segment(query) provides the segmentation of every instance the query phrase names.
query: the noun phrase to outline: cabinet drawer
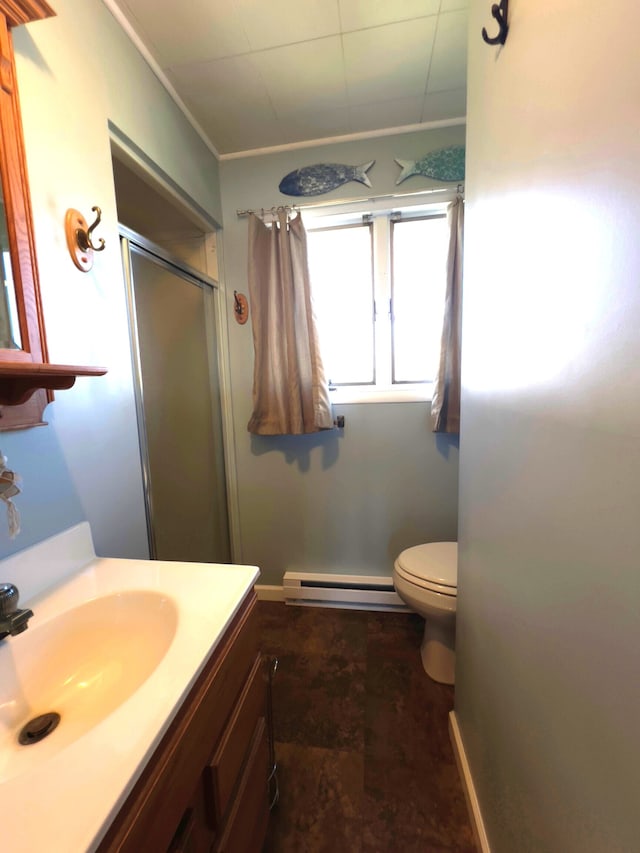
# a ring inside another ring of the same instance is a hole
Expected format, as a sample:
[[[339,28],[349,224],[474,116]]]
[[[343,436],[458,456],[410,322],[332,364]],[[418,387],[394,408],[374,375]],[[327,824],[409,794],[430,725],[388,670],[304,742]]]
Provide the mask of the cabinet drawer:
[[[269,757],[269,751],[265,721],[262,717],[258,724],[242,779],[230,813],[223,836],[215,849],[216,853],[260,853],[263,846],[269,814],[267,782]]]
[[[211,828],[215,829],[219,826],[238,781],[242,767],[248,752],[258,719],[265,716],[266,684],[264,679],[262,658],[259,654],[256,658],[235,710],[228,723],[210,764],[205,771],[205,788]]]

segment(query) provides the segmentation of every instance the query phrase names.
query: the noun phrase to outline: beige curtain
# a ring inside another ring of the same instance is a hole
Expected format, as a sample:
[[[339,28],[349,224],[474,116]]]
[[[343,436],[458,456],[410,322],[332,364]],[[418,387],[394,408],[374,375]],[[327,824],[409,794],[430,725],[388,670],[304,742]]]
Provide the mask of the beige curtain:
[[[446,209],[450,232],[449,248],[447,266],[447,283],[439,365],[434,386],[431,410],[431,424],[433,432],[460,433],[460,403],[461,381],[460,371],[461,357],[462,274],[464,217],[464,202],[460,196]]]
[[[318,345],[318,339],[311,301],[307,254],[307,237],[299,214],[290,219],[284,209],[279,209],[276,220],[270,229],[254,214],[249,215],[248,275],[254,348],[253,412],[248,424],[249,432],[262,435],[290,435],[309,433],[334,427],[328,388]]]

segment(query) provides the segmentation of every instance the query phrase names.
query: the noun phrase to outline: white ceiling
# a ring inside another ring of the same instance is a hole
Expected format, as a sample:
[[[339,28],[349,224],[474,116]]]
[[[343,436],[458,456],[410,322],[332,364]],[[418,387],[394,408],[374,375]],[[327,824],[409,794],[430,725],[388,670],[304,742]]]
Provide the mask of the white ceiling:
[[[465,116],[467,0],[180,0],[114,0],[219,153],[223,154],[457,118]]]

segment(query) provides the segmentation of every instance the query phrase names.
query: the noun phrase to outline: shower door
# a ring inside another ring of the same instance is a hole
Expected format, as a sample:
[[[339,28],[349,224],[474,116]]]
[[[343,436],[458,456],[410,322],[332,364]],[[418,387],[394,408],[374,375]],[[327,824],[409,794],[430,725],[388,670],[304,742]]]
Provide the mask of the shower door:
[[[221,415],[215,335],[215,283],[172,260],[157,247],[123,229],[122,248],[128,295],[141,453],[145,484],[145,493],[150,552],[153,559],[206,562],[230,562],[230,555]]]

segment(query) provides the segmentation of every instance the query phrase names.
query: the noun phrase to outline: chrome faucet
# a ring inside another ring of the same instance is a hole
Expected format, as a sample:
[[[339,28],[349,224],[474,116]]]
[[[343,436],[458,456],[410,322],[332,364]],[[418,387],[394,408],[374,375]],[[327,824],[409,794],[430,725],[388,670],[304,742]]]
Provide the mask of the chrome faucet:
[[[14,636],[19,634],[27,629],[29,619],[33,616],[33,612],[29,609],[18,610],[19,593],[18,590],[13,584],[7,583],[0,583],[0,641],[9,635]]]

